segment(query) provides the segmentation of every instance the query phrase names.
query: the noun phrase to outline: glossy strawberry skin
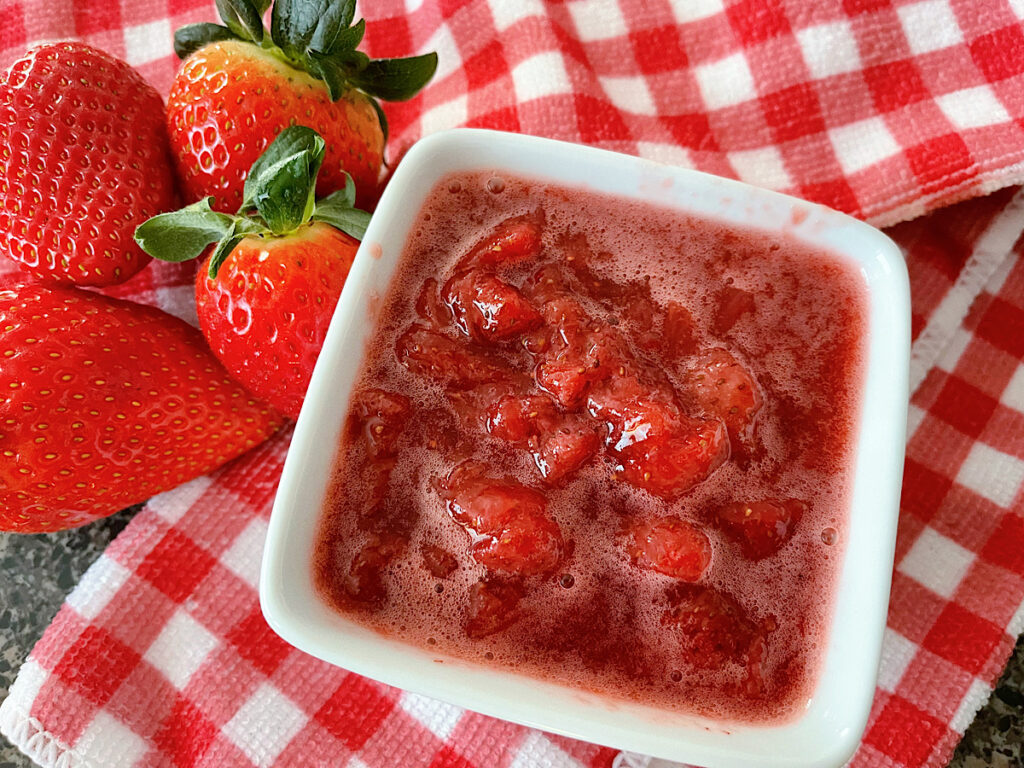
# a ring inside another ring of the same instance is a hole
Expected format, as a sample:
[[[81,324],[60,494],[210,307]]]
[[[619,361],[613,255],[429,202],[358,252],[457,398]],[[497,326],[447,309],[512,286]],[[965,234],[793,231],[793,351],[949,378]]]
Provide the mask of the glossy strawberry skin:
[[[24,271],[51,284],[108,285],[123,282],[143,268],[151,259],[133,241],[134,228],[151,216],[176,207],[177,195],[159,94],[127,64],[99,50],[77,43],[58,43],[35,48],[15,63],[0,81],[0,251],[19,263]]]
[[[524,333],[537,329],[543,322],[542,317],[517,288],[482,270],[473,269],[456,275],[446,284],[444,295],[457,326],[466,334],[484,344],[493,344],[518,338]]]
[[[214,354],[237,380],[253,393],[289,417],[297,417],[326,332],[359,244],[355,239],[327,225],[316,223],[303,226],[295,235],[279,238],[248,237],[240,242],[221,265],[215,278],[208,277],[208,259],[196,276],[196,304],[201,327]]]
[[[577,414],[561,414],[552,399],[544,395],[504,395],[489,404],[486,410],[485,424],[488,432],[497,438],[528,449],[546,482],[551,485],[571,475],[586,464],[601,448],[599,434]]]
[[[53,531],[78,526],[108,515],[207,472],[263,441],[279,426],[280,418],[237,385],[209,352],[198,330],[160,310],[75,289],[23,284],[0,289],[0,503],[0,529],[24,533]]]
[[[233,214],[241,205],[244,180],[253,163],[283,129],[292,124],[304,125],[317,131],[326,140],[326,155],[318,178],[317,193],[321,197],[345,187],[345,170],[352,176],[358,191],[357,206],[365,208],[375,202],[385,139],[376,112],[368,97],[353,90],[332,103],[326,85],[250,43],[232,40],[209,44],[187,58],[172,85],[167,104],[167,127],[183,190],[189,202],[213,195],[215,209]]]

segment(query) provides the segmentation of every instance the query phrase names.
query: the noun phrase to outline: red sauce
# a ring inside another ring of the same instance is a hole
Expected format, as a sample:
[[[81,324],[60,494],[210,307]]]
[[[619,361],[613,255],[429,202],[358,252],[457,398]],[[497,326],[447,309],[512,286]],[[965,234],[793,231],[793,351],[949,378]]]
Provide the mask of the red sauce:
[[[376,630],[434,650],[613,696],[730,720],[765,723],[790,718],[811,694],[820,663],[846,524],[865,332],[865,287],[855,267],[778,233],[742,229],[648,205],[535,182],[476,173],[452,176],[438,185],[420,211],[381,311],[356,387],[319,533],[316,584],[337,610]]]

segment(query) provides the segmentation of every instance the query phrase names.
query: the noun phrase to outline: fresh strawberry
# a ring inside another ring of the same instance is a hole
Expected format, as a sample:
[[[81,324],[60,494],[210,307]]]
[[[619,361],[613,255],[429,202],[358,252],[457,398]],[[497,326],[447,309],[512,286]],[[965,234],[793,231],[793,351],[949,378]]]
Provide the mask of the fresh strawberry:
[[[761,559],[777,552],[789,539],[807,507],[805,503],[796,499],[780,500],[769,500],[746,503],[731,503],[718,510],[718,517],[724,531],[739,543],[745,556],[754,560]]]
[[[130,66],[106,53],[80,43],[55,43],[35,48],[13,64],[0,81],[0,251],[19,263],[24,271],[49,283],[100,286],[123,282],[143,268],[150,259],[131,239],[136,227],[150,216],[175,207],[177,199],[160,95]]]
[[[560,528],[548,513],[546,496],[509,478],[495,478],[487,475],[484,466],[470,460],[457,466],[438,487],[451,515],[473,535],[472,556],[490,570],[520,575],[545,574],[554,570],[562,558],[565,547]]]
[[[633,523],[628,532],[627,550],[633,562],[640,567],[693,583],[700,579],[710,562],[712,553],[710,540],[703,531],[675,516],[668,516],[649,521]]]
[[[0,289],[0,326],[3,330],[0,379],[0,529],[25,533],[53,531],[78,526],[105,516],[207,472],[263,441],[279,425],[279,418],[232,381],[207,348],[199,331],[160,310],[75,289],[26,284]]]
[[[208,198],[176,212],[157,216],[138,228],[135,239],[152,256],[166,261],[183,261],[201,256],[213,243],[217,243],[196,278],[196,302],[201,327],[214,353],[234,376],[253,392],[286,415],[297,417],[331,318],[369,216],[352,207],[355,195],[351,181],[344,189],[314,203],[314,184],[325,152],[323,139],[307,127],[293,126],[281,134],[254,165],[245,183],[245,203],[237,216],[214,212]]]
[[[300,124],[318,131],[327,141],[327,152],[318,190],[322,196],[344,188],[346,171],[355,179],[363,207],[375,200],[386,138],[387,124],[377,100],[401,101],[413,97],[433,76],[437,62],[436,54],[399,59],[371,60],[357,49],[365,31],[363,19],[353,26],[354,0],[277,0],[273,8],[269,34],[264,30],[262,18],[269,0],[233,0],[217,4],[226,26],[209,23],[193,24],[177,30],[174,49],[185,61],[172,86],[167,105],[167,123],[174,155],[189,200],[214,196],[213,210],[233,213],[243,202],[243,184],[254,161],[287,126]]]

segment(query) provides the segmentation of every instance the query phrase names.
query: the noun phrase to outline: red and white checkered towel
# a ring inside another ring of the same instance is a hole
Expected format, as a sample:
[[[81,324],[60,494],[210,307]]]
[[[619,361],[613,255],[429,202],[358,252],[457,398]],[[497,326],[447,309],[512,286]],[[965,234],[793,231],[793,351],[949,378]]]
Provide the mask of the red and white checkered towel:
[[[492,127],[584,142],[731,176],[817,200],[885,226],[906,251],[913,293],[912,402],[896,570],[877,696],[856,766],[941,766],[988,693],[1024,624],[1024,271],[1018,240],[1024,226],[1024,151],[1024,0],[376,0],[360,9],[369,21],[366,50],[377,57],[438,50],[441,64],[434,84],[413,102],[390,107],[393,158],[423,133],[459,125]],[[29,658],[0,710],[0,730],[42,765],[68,768],[290,766],[481,768],[647,765],[648,760],[518,727],[387,687],[317,662],[279,641],[260,618],[256,586],[262,540],[288,436],[283,434],[213,475],[153,499],[83,578]],[[170,32],[182,23],[214,18],[211,0],[6,0],[0,7],[0,63],[5,64],[37,40],[78,37],[126,58],[165,92],[175,71]],[[116,291],[194,318],[188,270],[159,264]]]

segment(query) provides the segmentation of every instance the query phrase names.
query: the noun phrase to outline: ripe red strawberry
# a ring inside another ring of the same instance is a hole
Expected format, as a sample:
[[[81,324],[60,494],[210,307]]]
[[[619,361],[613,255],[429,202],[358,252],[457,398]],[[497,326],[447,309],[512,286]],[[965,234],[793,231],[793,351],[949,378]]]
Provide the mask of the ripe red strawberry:
[[[213,195],[215,211],[232,212],[241,206],[245,176],[255,160],[285,127],[298,124],[313,128],[327,140],[327,152],[318,190],[322,196],[344,188],[346,171],[355,179],[362,207],[375,200],[386,138],[386,121],[376,99],[405,100],[416,94],[432,77],[437,63],[436,54],[400,59],[371,60],[355,48],[362,40],[365,24],[362,20],[351,27],[355,5],[351,0],[278,0],[273,7],[269,36],[263,28],[262,13],[270,3],[265,0],[236,0],[218,5],[227,27],[208,23],[185,26],[175,34],[175,50],[185,61],[171,88],[167,108],[167,124],[180,176],[190,201]]]
[[[210,198],[178,211],[153,218],[138,228],[137,240],[152,256],[169,261],[183,261],[201,256],[214,242],[218,243],[196,277],[196,301],[201,328],[217,358],[248,389],[286,415],[297,417],[331,318],[369,216],[351,207],[355,196],[351,180],[345,189],[314,203],[315,180],[324,155],[324,141],[311,129],[295,126],[282,133],[254,165],[246,182],[244,211],[235,217],[212,211]]]
[[[124,62],[82,43],[58,43],[36,47],[15,63],[0,80],[0,251],[21,264],[23,270],[50,283],[98,286],[123,282],[143,268],[150,260],[131,239],[136,227],[151,216],[174,207],[177,199],[165,128],[161,118],[163,103],[158,93]]]
[[[0,455],[0,529],[25,533],[54,531],[86,524],[205,473],[263,441],[278,426],[280,418],[234,383],[208,350],[199,332],[184,322],[157,309],[70,288],[25,284],[0,289]]]

